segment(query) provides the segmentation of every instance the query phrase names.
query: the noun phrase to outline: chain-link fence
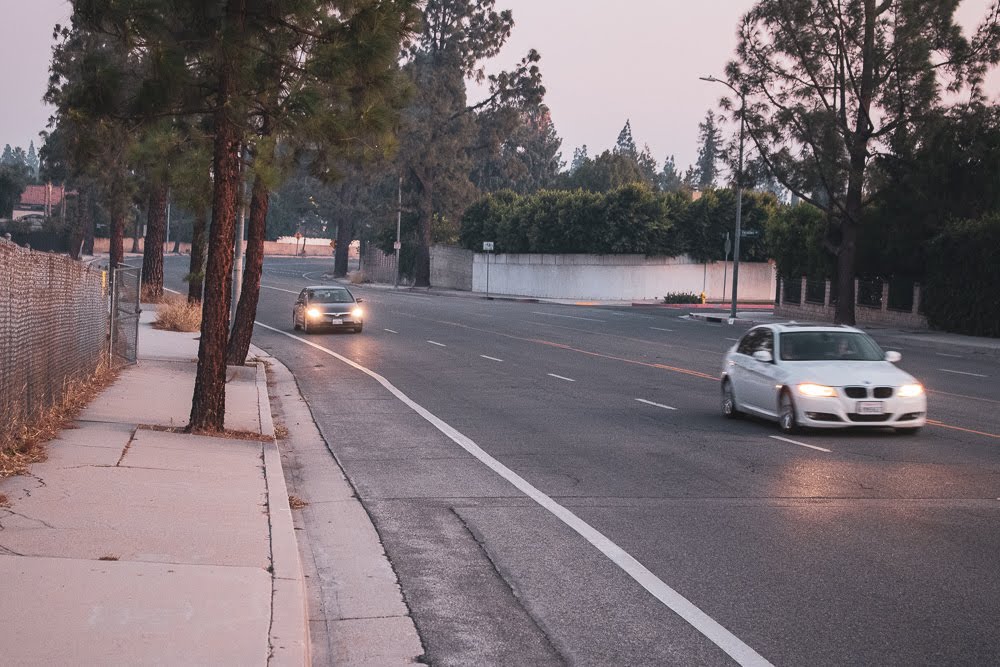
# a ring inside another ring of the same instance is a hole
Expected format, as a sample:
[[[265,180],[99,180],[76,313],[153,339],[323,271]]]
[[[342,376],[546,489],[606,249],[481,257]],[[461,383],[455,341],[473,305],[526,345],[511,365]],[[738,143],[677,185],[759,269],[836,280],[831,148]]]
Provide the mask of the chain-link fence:
[[[102,361],[106,348],[108,325],[108,309],[104,279],[102,273],[63,256],[24,249],[11,242],[0,239],[0,416],[0,442],[7,440],[9,430],[29,421],[60,400],[67,383],[91,376]]]
[[[110,352],[113,363],[133,364],[137,362],[137,348],[138,326],[140,314],[141,269],[120,264],[111,274],[111,297]]]

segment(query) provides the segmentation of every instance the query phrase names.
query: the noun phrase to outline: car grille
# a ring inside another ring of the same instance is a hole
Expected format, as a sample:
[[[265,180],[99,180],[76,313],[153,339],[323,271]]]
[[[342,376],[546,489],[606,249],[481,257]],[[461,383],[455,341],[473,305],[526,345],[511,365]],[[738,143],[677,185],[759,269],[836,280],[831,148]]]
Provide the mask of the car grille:
[[[844,391],[847,396],[854,399],[867,398],[868,396],[868,391],[866,387],[854,386],[848,386],[850,387],[845,387]]]
[[[883,399],[892,397],[893,393],[893,387],[876,387],[873,391],[873,397]]]
[[[867,423],[875,423],[889,421],[893,415],[889,414],[883,414],[873,415],[852,413],[848,413],[848,417],[852,422]]]

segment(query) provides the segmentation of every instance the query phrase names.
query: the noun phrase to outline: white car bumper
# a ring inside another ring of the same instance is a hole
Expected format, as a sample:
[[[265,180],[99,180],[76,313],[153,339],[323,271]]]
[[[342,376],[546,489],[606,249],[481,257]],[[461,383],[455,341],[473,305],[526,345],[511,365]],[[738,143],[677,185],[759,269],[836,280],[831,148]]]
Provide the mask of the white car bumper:
[[[903,398],[894,396],[886,399],[852,399],[845,396],[829,397],[812,397],[797,395],[795,401],[798,424],[811,428],[841,428],[865,426],[880,426],[904,428],[916,428],[924,426],[926,422],[926,395]]]

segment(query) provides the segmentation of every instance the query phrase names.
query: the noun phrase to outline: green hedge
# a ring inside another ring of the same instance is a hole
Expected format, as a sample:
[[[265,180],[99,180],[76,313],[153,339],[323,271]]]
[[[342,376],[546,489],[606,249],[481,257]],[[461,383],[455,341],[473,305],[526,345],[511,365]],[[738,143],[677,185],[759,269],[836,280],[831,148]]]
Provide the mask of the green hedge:
[[[1000,337],[1000,264],[997,260],[1000,247],[1000,213],[994,213],[981,219],[959,222],[951,225],[930,243],[928,255],[928,278],[923,297],[924,312],[933,327],[970,335]]]

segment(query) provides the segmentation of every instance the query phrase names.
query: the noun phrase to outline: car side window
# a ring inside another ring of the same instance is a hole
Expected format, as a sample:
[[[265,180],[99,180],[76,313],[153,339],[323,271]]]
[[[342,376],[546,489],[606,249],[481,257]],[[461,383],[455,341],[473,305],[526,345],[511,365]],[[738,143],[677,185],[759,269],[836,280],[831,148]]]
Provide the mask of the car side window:
[[[772,331],[768,329],[763,329],[753,352],[762,350],[770,353],[773,359],[774,351],[774,336]]]
[[[759,329],[754,329],[746,333],[739,343],[737,349],[737,353],[749,356],[752,356],[753,352],[757,349],[758,340],[763,330]]]
[[[297,303],[305,303],[306,297],[306,290],[302,290],[298,296],[297,301]]]

